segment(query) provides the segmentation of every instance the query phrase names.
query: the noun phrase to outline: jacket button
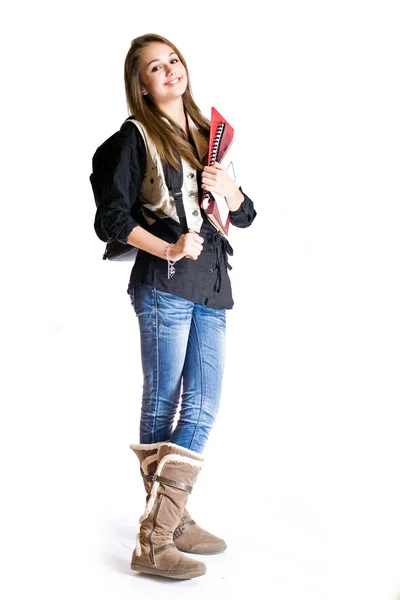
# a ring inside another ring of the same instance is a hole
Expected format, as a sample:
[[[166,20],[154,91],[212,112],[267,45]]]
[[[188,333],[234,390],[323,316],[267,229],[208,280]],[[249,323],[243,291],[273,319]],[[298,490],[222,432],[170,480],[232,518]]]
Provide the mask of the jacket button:
[[[189,193],[190,198],[191,197],[192,197],[196,196],[196,192],[192,191]]]
[[[186,176],[190,179],[192,179],[194,177],[194,173],[191,172]]]
[[[198,216],[199,213],[198,210],[194,210],[192,213],[193,216]]]
[[[214,247],[212,246],[210,246],[210,251],[213,252],[214,252]]]
[[[214,273],[213,272],[213,270],[211,267],[209,270],[210,274]]]

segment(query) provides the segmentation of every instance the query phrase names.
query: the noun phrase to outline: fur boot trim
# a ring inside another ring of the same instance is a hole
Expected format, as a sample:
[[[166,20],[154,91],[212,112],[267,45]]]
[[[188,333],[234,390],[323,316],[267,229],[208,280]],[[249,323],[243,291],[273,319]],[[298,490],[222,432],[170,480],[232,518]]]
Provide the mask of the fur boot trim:
[[[158,458],[157,453],[152,455],[151,455],[144,459],[141,464],[142,469],[145,475],[148,475],[148,466],[152,463],[156,461],[157,461]]]
[[[164,442],[160,442],[151,444],[132,444],[128,447],[133,450],[149,450],[158,449],[161,445],[166,443],[165,440]]]
[[[140,557],[142,553],[141,545],[140,540],[140,532],[139,532],[136,537],[136,546],[135,550],[136,556]]]
[[[203,461],[202,455],[196,451],[190,450],[179,445],[170,442],[166,442],[162,445],[165,445],[173,449],[182,450],[182,449],[191,456],[199,460]]]

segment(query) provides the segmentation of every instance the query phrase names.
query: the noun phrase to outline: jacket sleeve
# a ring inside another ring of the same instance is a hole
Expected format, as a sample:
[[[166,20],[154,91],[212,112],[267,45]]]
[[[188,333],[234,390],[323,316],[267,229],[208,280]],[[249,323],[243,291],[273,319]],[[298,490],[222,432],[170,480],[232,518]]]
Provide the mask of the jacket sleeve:
[[[251,225],[255,218],[257,214],[255,210],[254,205],[252,201],[243,191],[241,187],[238,187],[244,196],[244,200],[237,210],[233,211],[229,211],[230,219],[231,224],[237,227],[241,228],[245,228]]]
[[[135,203],[139,202],[139,193],[144,177],[146,166],[146,151],[144,141],[135,124],[128,122],[122,126],[110,153],[110,161],[102,195],[96,213],[94,227],[97,235],[106,242],[118,241],[126,244],[131,230],[139,224],[132,215],[134,213]]]

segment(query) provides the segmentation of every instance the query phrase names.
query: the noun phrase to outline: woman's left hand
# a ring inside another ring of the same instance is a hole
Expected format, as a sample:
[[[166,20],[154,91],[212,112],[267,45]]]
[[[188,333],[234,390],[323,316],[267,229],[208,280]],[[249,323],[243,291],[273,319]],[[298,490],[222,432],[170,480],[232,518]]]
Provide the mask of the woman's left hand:
[[[216,161],[212,166],[206,166],[202,173],[202,188],[212,193],[214,192],[226,198],[234,197],[238,190],[236,185],[229,176],[227,171]]]

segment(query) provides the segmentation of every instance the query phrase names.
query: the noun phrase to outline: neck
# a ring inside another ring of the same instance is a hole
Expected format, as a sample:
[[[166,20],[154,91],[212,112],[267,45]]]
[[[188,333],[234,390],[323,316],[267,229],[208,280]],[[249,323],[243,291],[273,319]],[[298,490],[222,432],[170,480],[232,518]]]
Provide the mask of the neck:
[[[188,134],[188,128],[187,121],[182,100],[181,98],[177,98],[176,100],[164,105],[160,105],[159,108],[169,117],[173,120]]]

